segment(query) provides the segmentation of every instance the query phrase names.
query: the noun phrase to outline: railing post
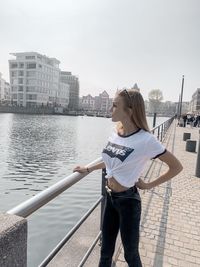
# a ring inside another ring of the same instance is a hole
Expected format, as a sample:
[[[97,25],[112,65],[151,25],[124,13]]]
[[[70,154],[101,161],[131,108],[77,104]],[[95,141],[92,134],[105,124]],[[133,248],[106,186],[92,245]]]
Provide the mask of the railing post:
[[[195,174],[199,179],[200,177],[200,129],[199,131],[199,138],[198,142],[199,140],[198,145],[197,157],[196,164],[196,169]]]
[[[100,230],[102,230],[103,219],[105,204],[106,188],[105,190],[106,180],[105,176],[106,174],[106,169],[103,169],[102,172],[102,181],[101,194],[103,197],[103,198],[101,202],[101,209],[100,224]],[[101,237],[100,239],[100,246],[101,244]]]
[[[160,125],[158,128],[158,134],[157,137],[159,141],[160,139]]]
[[[167,126],[166,128],[166,123],[164,123],[164,135],[165,137]]]
[[[0,213],[0,266],[8,267],[15,266],[26,267],[27,265],[27,223],[26,219],[23,218],[15,215],[12,215]]]
[[[153,120],[153,129],[156,125],[156,115],[158,114],[154,113]]]
[[[160,139],[161,143],[163,139],[163,123],[161,126],[161,141]]]

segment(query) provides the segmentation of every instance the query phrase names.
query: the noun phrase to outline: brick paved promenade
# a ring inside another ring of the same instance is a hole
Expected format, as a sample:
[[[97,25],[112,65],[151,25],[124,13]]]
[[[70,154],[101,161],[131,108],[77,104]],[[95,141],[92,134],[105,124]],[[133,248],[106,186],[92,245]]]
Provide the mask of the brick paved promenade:
[[[200,178],[195,177],[195,172],[197,153],[187,152],[185,150],[186,143],[183,139],[183,133],[187,132],[191,133],[191,138],[198,141],[199,137],[199,128],[190,128],[188,125],[186,128],[176,127],[174,123],[171,127],[164,143],[168,150],[173,152],[182,163],[184,168],[182,172],[169,182],[156,188],[154,191],[149,191],[141,194],[142,198],[142,207],[143,207],[141,223],[140,253],[144,267],[170,267],[174,266],[187,267],[200,267]],[[167,168],[158,160],[156,160],[149,177],[152,175],[152,180],[161,172]],[[119,250],[119,257],[116,263],[116,267],[128,267],[123,258],[122,247]],[[197,141],[196,152],[198,149],[198,143]]]

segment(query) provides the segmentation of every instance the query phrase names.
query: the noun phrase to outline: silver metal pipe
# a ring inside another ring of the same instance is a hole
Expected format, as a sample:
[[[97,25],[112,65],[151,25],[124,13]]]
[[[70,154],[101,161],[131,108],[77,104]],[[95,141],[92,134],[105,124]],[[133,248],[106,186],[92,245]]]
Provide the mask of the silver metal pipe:
[[[53,185],[43,191],[39,193],[35,196],[29,199],[15,207],[8,211],[6,212],[9,214],[17,215],[25,218],[41,207],[46,204],[64,191],[69,188],[74,184],[76,183],[84,177],[88,175],[88,173],[84,174],[81,174],[77,172],[75,172]],[[93,165],[102,161],[102,158],[100,157],[87,165],[86,167],[90,167]]]

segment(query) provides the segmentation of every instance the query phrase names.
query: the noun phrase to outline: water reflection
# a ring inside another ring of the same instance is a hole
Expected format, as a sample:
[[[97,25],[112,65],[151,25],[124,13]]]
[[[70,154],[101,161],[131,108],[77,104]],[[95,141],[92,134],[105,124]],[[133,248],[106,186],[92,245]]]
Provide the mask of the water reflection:
[[[27,190],[30,192],[35,192],[43,190],[45,187],[40,184],[48,184],[54,177],[63,176],[60,172],[64,164],[67,164],[67,162],[74,159],[76,153],[77,135],[77,120],[66,120],[66,118],[57,116],[52,116],[24,115],[14,114],[9,117],[9,129],[6,127],[5,122],[1,121],[2,127],[6,133],[7,141],[0,144],[7,149],[7,156],[4,160],[7,166],[6,173],[0,173],[2,178],[13,182],[9,189],[10,190]]]

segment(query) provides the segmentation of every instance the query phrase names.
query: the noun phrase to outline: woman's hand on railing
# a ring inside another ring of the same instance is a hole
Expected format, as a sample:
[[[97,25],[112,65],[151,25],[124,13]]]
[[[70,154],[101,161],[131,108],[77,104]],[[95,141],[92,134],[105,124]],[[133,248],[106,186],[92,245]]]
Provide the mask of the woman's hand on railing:
[[[99,158],[98,161],[93,163],[93,164],[90,165],[90,167],[80,166],[76,166],[73,170],[73,172],[86,173],[90,173],[94,171],[95,170],[97,170],[102,169],[106,167],[104,162],[102,161],[99,162]]]
[[[90,172],[89,168],[82,166],[76,166],[73,170],[73,172],[85,173],[89,173]]]

